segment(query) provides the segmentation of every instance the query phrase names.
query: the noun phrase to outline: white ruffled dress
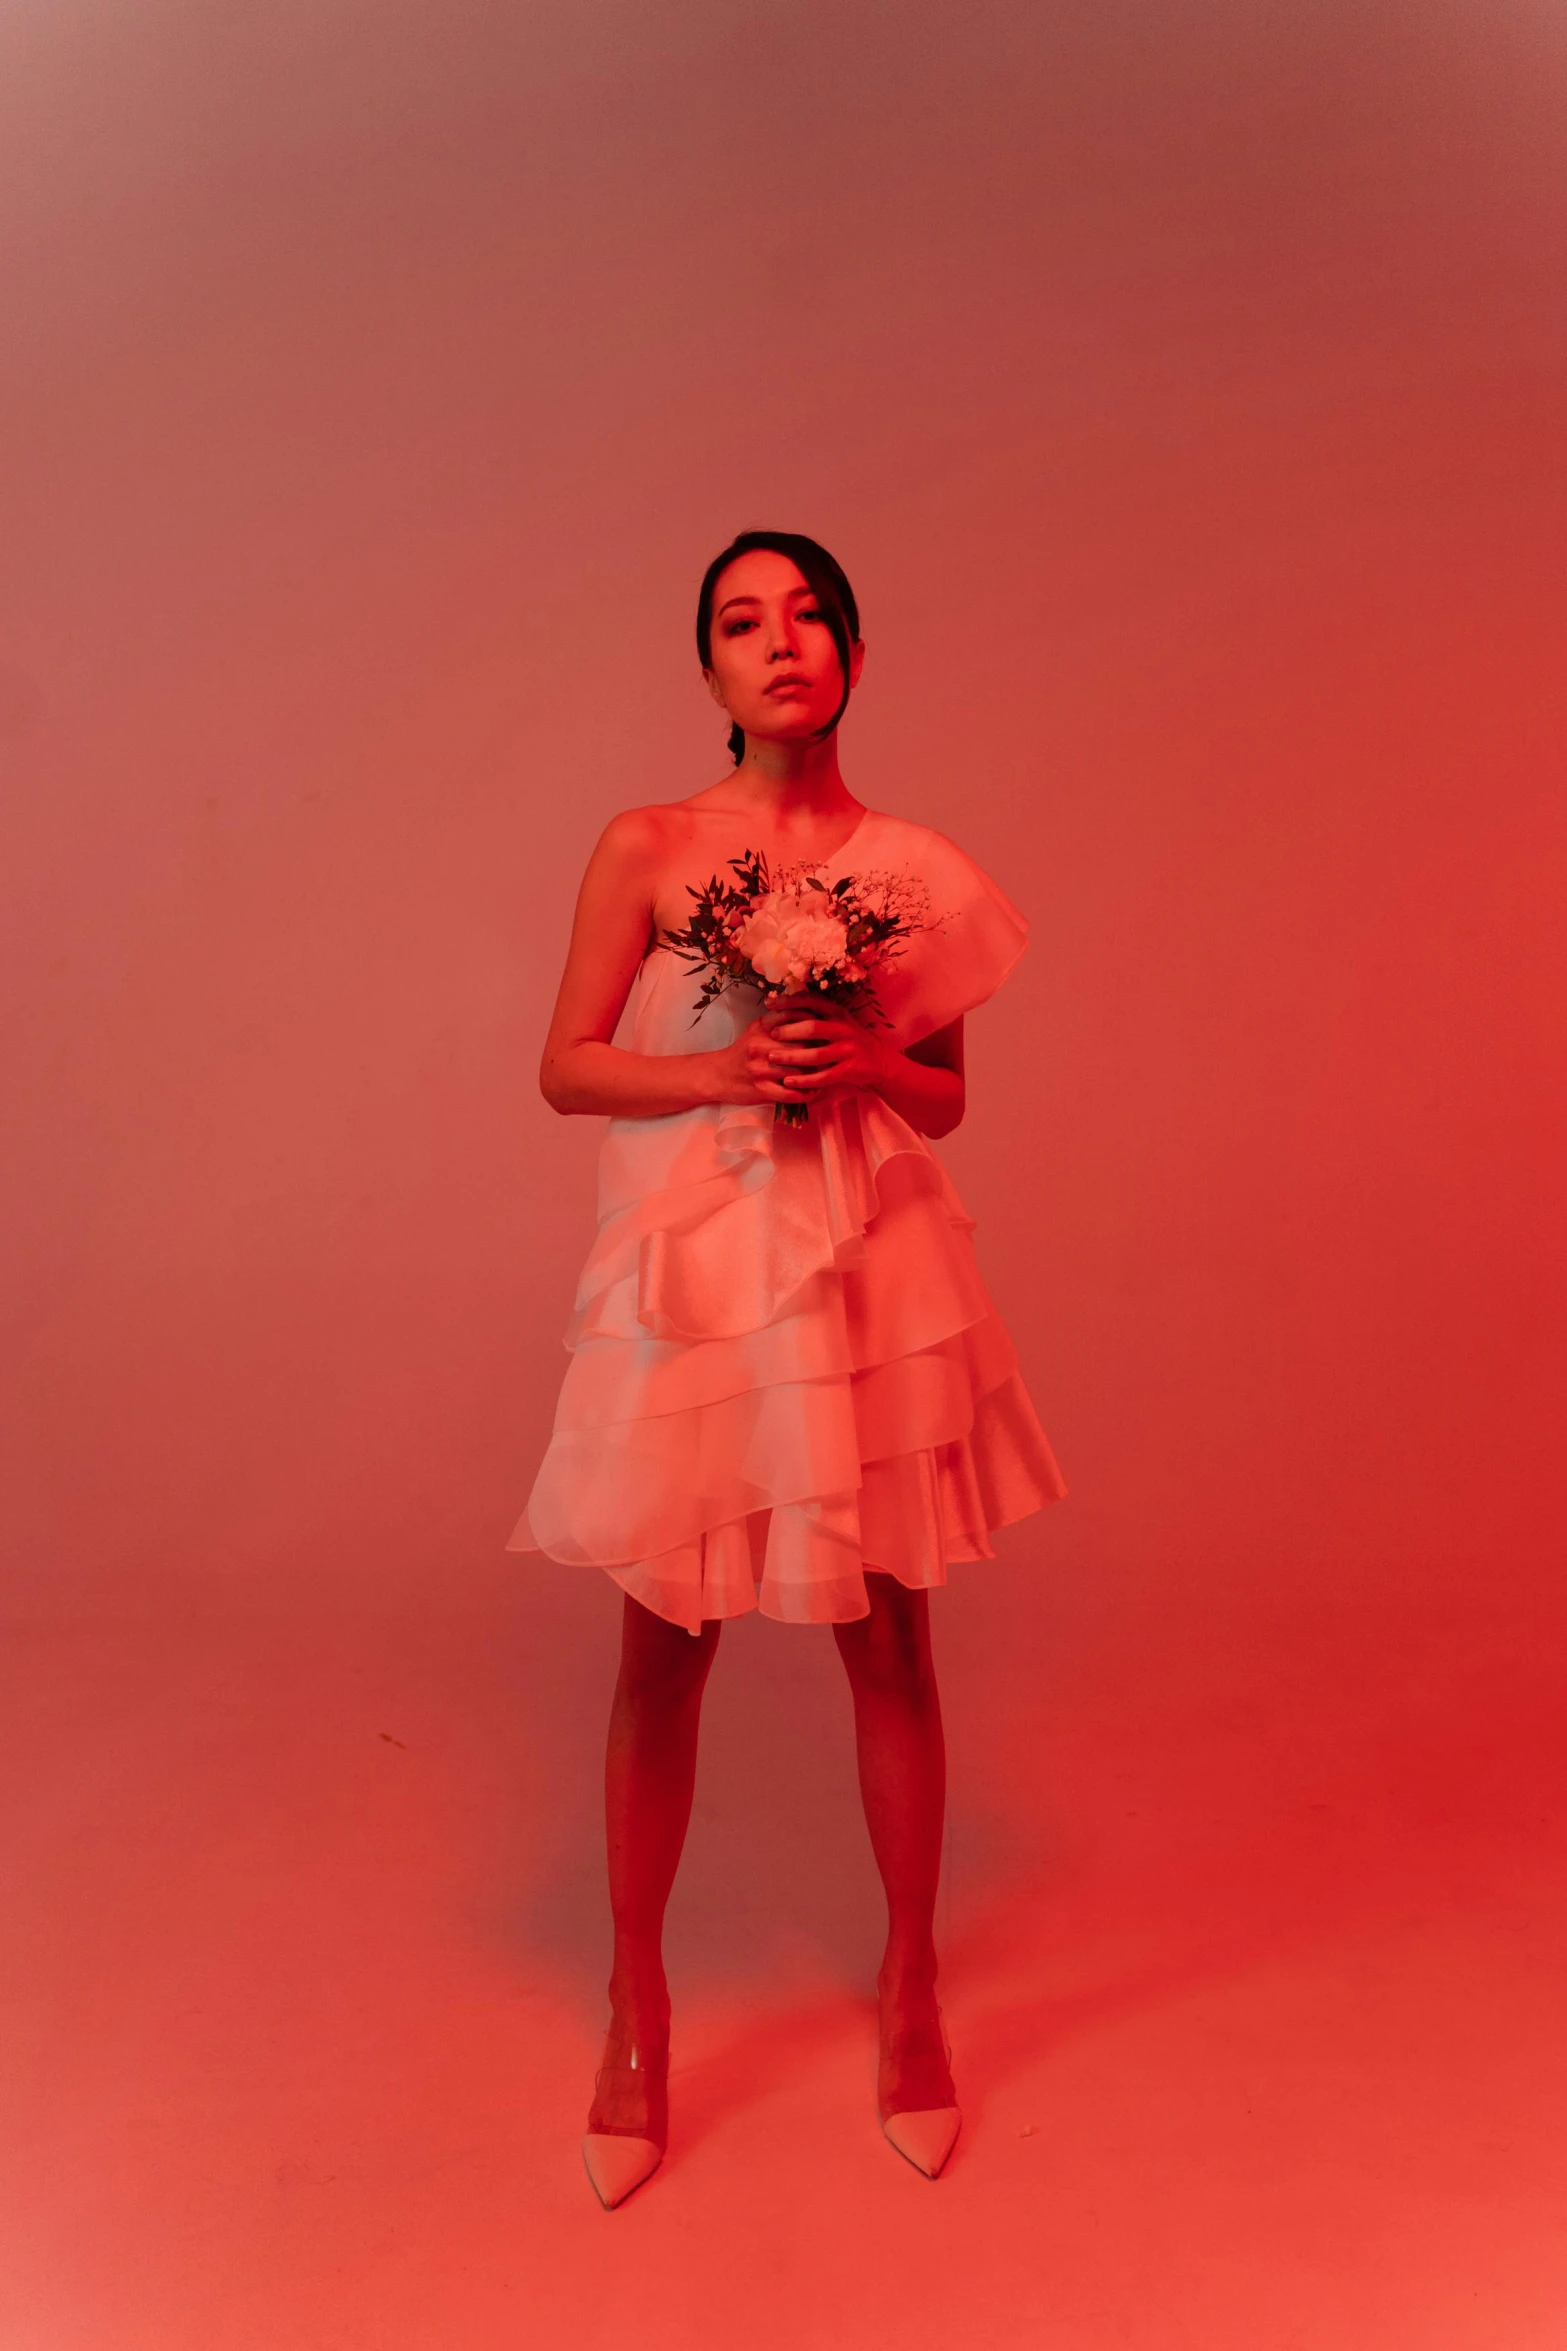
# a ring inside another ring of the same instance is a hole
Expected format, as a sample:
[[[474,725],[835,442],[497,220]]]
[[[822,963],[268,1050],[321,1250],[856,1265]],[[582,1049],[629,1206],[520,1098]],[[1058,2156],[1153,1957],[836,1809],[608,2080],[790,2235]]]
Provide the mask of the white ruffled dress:
[[[814,1109],[805,1127],[776,1124],[773,1106],[705,1105],[659,1117],[610,1119],[600,1158],[599,1221],[564,1342],[571,1353],[546,1454],[509,1549],[602,1569],[654,1612],[696,1634],[704,1619],[760,1611],[786,1623],[843,1622],[869,1613],[864,1569],[882,1569],[913,1589],[945,1584],[948,1563],[995,1557],[988,1535],[1066,1493],[1065,1485],[975,1261],[971,1219],[930,1144],[875,1094],[863,1091]],[[1025,950],[1028,924],[993,881],[944,835],[898,817],[870,810],[823,872],[911,871],[926,881],[941,929],[918,934],[876,983],[893,1041],[905,1048],[989,999]],[[700,978],[670,951],[655,948],[639,968],[616,1039],[641,1054],[721,1048],[756,1017],[755,993],[733,990],[693,1016]]]

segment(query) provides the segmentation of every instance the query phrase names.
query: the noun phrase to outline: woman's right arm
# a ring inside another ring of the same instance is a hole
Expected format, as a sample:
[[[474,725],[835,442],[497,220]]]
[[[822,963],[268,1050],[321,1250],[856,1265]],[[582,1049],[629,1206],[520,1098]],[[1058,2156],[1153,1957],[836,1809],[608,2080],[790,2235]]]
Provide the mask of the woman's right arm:
[[[559,1113],[649,1117],[719,1102],[751,1103],[802,1100],[771,1061],[769,1035],[755,1022],[731,1045],[715,1050],[673,1055],[644,1055],[618,1048],[610,1043],[655,924],[652,891],[661,843],[655,814],[633,809],[613,817],[592,853],[579,893],[567,960],[539,1071],[541,1092]]]

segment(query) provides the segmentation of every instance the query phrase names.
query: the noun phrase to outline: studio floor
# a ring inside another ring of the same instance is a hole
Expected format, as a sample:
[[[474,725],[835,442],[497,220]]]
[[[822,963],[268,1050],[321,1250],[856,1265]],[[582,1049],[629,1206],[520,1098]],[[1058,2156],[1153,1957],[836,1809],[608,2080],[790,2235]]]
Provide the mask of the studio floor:
[[[562,1570],[523,1590],[509,1562],[442,1599],[219,1595],[190,1581],[11,1625],[7,1749],[5,2351],[478,2351],[521,2346],[1064,2346],[1090,2351],[1555,2351],[1565,2324],[1562,1768],[1548,1647],[1537,1622],[1379,1608],[1127,1616],[1038,1581],[1017,1553],[936,1598],[953,1790],[942,1930],[947,2014],[966,2125],[945,2177],[928,2184],[880,2139],[872,2104],[876,1899],[853,1791],[846,1697],[830,1636],[746,1618],[726,1629],[710,1690],[697,1813],[669,1928],[675,2016],[671,2148],[658,2176],[611,2215],[592,2196],[577,2149],[605,2012],[596,1768],[616,1627],[609,1595]]]

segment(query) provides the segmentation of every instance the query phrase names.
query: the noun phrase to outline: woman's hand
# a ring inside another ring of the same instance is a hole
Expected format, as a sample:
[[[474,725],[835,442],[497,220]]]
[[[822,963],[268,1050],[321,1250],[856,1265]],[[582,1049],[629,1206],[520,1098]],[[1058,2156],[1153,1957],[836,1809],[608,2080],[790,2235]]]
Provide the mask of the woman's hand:
[[[816,996],[803,994],[775,999],[765,1006],[749,1035],[761,1036],[757,1050],[764,1058],[769,1077],[783,1089],[775,1098],[809,1103],[829,1100],[848,1091],[880,1088],[888,1071],[888,1048],[850,1010]]]
[[[854,1088],[876,1086],[884,1071],[886,1051],[853,1016],[819,997],[801,996],[774,999],[732,1044],[710,1055],[718,1099],[749,1103],[762,1102],[806,1104],[823,1101]]]
[[[753,1104],[762,1102],[810,1104],[830,1101],[855,1090],[873,1090],[917,1131],[936,1138],[950,1132],[962,1119],[964,1102],[962,1017],[903,1052],[864,1026],[852,1013],[817,996],[775,998],[731,1045],[693,1059],[706,1073],[705,1100]]]

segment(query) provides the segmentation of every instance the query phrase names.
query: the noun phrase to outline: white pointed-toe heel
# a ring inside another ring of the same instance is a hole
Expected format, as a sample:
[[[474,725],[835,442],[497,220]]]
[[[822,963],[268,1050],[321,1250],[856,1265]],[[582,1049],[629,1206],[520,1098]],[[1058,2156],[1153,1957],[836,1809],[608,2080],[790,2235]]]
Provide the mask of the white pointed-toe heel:
[[[894,2113],[883,2121],[883,2133],[895,2149],[924,2174],[933,2179],[939,2175],[957,2138],[961,2123],[961,2113],[956,2105]]]
[[[658,2168],[664,2152],[653,2140],[637,2136],[589,2132],[582,2140],[583,2159],[592,2185],[605,2209],[613,2209]]]
[[[584,2161],[592,2187],[607,2211],[619,2205],[660,2166],[667,2143],[667,2052],[654,2062],[640,2046],[631,2046],[628,2063],[605,2063],[595,2076],[595,2096],[591,2118],[609,2124],[609,2129],[589,2129],[581,2141]],[[613,2046],[615,2029],[612,2025],[608,2046]]]
[[[878,2108],[884,2135],[897,2152],[929,2178],[939,2177],[960,2132],[961,2112],[955,2101],[950,2067],[951,2048],[937,2009],[933,2028],[923,2023],[880,2038],[878,2058]]]

